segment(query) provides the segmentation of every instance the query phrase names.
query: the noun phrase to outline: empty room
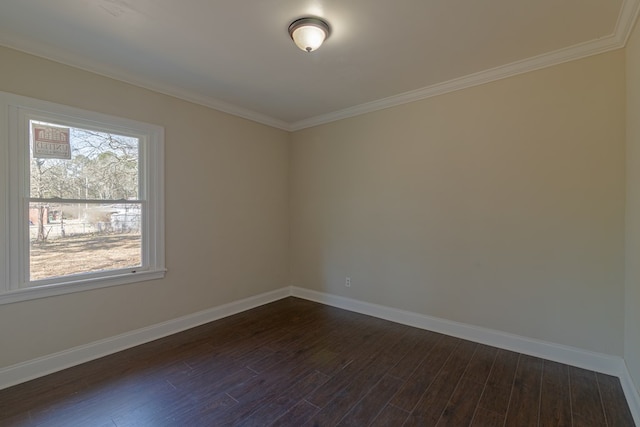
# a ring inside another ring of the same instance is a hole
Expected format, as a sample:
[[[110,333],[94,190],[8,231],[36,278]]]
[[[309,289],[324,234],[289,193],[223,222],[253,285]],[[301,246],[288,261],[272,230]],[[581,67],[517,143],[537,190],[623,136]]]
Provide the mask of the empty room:
[[[640,426],[640,25],[640,0],[555,1],[361,0],[168,1],[128,0],[3,0],[0,4],[0,426],[611,426]]]

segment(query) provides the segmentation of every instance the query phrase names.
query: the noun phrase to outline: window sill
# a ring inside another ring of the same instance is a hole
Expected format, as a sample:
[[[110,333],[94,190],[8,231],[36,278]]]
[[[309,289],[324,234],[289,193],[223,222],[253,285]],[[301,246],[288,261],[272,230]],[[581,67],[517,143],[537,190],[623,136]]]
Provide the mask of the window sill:
[[[165,276],[166,269],[142,271],[134,273],[129,273],[103,278],[95,278],[64,283],[53,284],[34,287],[11,290],[0,294],[0,305],[18,302],[85,291],[151,280],[160,279]]]

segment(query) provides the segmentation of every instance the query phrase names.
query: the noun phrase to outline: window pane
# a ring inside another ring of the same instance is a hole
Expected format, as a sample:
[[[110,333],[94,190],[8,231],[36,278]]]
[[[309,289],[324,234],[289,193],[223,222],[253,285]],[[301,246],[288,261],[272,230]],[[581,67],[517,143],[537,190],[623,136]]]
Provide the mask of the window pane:
[[[31,121],[30,168],[30,198],[49,198],[56,197],[68,199],[117,200],[139,200],[138,182],[139,166],[139,138],[70,127],[66,127],[56,124]]]
[[[75,274],[127,268],[135,268],[141,266],[141,205],[136,203],[106,204],[87,203],[64,204],[33,202],[29,206],[30,250],[30,280],[38,280]]]

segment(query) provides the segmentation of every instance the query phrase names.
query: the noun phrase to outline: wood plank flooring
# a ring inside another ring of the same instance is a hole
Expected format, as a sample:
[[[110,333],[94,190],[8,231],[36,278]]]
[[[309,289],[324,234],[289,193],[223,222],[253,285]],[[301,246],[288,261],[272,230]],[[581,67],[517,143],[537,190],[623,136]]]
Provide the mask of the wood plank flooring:
[[[160,426],[566,426],[634,426],[633,420],[617,378],[390,322],[294,298],[289,298],[4,390],[0,390],[0,426],[91,426],[99,427]]]

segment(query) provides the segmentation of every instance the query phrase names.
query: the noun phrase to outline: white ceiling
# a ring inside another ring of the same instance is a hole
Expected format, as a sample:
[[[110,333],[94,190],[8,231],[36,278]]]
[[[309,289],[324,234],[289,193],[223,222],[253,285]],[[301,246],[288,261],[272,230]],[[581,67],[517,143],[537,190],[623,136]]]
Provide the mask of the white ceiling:
[[[453,90],[623,46],[638,13],[639,0],[205,0],[0,0],[0,44],[119,79],[278,127],[293,130]],[[308,14],[325,18],[332,27],[332,35],[317,52],[307,53],[297,49],[286,33],[290,21]]]

